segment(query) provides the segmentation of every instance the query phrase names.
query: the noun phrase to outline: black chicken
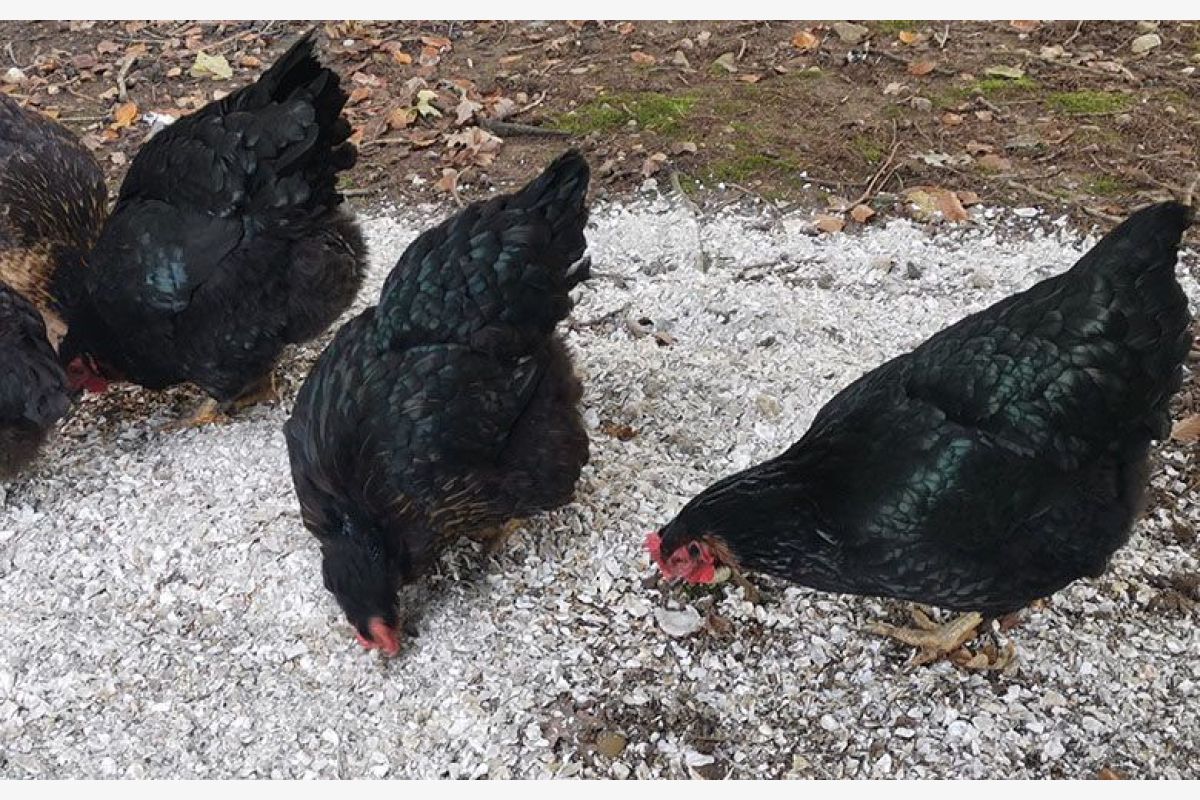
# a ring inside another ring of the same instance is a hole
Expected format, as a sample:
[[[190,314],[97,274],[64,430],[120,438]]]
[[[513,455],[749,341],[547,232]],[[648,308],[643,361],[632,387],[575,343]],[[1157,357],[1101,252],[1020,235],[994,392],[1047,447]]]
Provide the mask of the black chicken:
[[[478,538],[502,537],[513,520],[568,503],[588,454],[588,440],[577,408],[582,388],[555,327],[573,306],[567,293],[589,275],[584,234],[589,169],[581,155],[570,151],[519,192],[476,203],[418,237],[404,253],[384,285],[379,302],[342,328],[307,378],[285,429],[295,486],[305,524],[322,544],[324,586],[334,594],[364,646],[395,654],[399,648],[397,590],[427,567],[445,542],[462,533]]]
[[[334,189],[338,173],[352,166],[356,151],[347,141],[351,127],[340,114],[347,99],[336,73],[318,63],[312,32],[297,42],[257,81],[171,125],[148,142],[134,158],[113,211],[91,255],[82,283],[67,292],[70,327],[61,349],[71,386],[103,391],[108,380],[128,380],[154,390],[191,381],[212,397],[192,420],[192,425],[219,419],[224,411],[274,396],[271,371],[286,344],[303,342],[320,334],[349,306],[361,285],[366,251],[358,226],[341,210],[342,196]]]
[[[95,241],[104,218],[107,196],[102,170],[93,156],[71,131],[48,117],[23,108],[7,95],[0,94],[0,280],[30,300],[42,313],[54,343],[60,341],[66,329],[56,285],[77,276],[84,257]]]
[[[1164,203],[1140,211],[1118,226],[1068,271],[970,316],[852,383],[823,407],[802,440],[774,459],[719,481],[688,503],[675,519],[646,541],[665,577],[708,583],[730,570],[759,570],[823,591],[898,598],[974,613],[939,628],[911,631],[882,626],[876,630],[925,649],[919,661],[956,651],[986,617],[1004,615],[1061,589],[1080,577],[1101,575],[1113,553],[1127,541],[1146,488],[1150,443],[1169,432],[1168,401],[1182,383],[1182,365],[1190,345],[1188,301],[1174,275],[1178,245],[1193,215],[1184,204]]]
[[[11,478],[32,461],[53,425],[66,413],[69,405],[65,375],[47,338],[45,323],[35,307],[19,293],[0,281],[0,481]]]

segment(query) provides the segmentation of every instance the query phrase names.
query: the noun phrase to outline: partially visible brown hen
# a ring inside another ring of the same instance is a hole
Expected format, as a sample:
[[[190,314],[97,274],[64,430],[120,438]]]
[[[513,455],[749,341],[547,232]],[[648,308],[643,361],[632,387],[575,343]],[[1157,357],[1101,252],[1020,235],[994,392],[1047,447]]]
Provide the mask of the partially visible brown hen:
[[[73,133],[52,119],[23,107],[6,95],[0,93],[0,280],[32,302],[44,316],[52,342],[57,345],[65,333],[62,304],[57,287],[82,267],[84,257],[95,242],[104,219],[107,197],[103,174],[94,157]]]

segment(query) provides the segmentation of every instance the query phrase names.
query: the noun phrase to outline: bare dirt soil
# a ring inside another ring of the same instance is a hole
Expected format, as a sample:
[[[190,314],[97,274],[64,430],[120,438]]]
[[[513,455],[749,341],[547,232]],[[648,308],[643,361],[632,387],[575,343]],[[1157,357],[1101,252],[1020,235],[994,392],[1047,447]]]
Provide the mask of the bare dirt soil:
[[[654,177],[662,189],[679,188],[698,202],[722,204],[749,195],[831,211],[823,227],[877,223],[892,213],[970,218],[973,203],[1035,205],[1068,212],[1082,222],[1104,223],[1152,199],[1180,190],[1197,168],[1200,139],[1200,25],[1193,22],[685,22],[442,22],[325,23],[319,26],[325,55],[345,77],[362,158],[345,182],[349,195],[400,201],[454,199],[460,202],[525,179],[565,146],[583,147],[597,168],[597,195],[620,195]],[[100,154],[115,184],[149,132],[153,114],[182,115],[253,80],[310,24],[297,22],[3,22],[0,27],[0,88],[75,127]]]

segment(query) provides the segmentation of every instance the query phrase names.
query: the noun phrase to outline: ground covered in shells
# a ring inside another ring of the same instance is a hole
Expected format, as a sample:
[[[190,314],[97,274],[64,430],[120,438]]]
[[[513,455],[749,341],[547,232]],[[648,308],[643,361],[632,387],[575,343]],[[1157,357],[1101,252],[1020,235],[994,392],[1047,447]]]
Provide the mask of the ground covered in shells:
[[[1003,637],[1017,643],[1020,659],[1001,673],[963,672],[947,662],[912,669],[904,649],[861,631],[871,620],[905,621],[900,603],[821,594],[763,579],[758,606],[733,587],[699,591],[658,585],[641,546],[645,532],[668,520],[687,498],[718,477],[777,453],[801,435],[821,405],[847,382],[965,314],[1070,266],[1090,242],[1080,233],[1031,209],[993,210],[971,229],[930,231],[900,219],[855,235],[813,236],[805,221],[742,208],[699,219],[690,206],[653,198],[630,206],[599,208],[588,231],[596,276],[581,291],[566,337],[587,386],[584,403],[594,445],[573,505],[529,522],[492,557],[467,542],[446,555],[435,574],[406,593],[404,607],[417,633],[395,660],[361,651],[320,579],[317,547],[300,523],[281,430],[292,396],[320,347],[290,354],[282,368],[286,400],[280,407],[252,409],[228,425],[178,433],[162,429],[199,401],[195,393],[121,390],[85,400],[33,474],[0,488],[0,773],[6,777],[401,777],[689,777],[1093,777],[1104,772],[1146,778],[1195,777],[1200,758],[1200,635],[1194,602],[1200,563],[1194,531],[1200,516],[1193,450],[1170,443],[1158,461],[1151,507],[1105,577],[1069,587]],[[366,226],[374,266],[365,305],[405,245],[444,210],[374,211]],[[1180,273],[1192,299],[1200,298],[1195,251],[1186,251]]]

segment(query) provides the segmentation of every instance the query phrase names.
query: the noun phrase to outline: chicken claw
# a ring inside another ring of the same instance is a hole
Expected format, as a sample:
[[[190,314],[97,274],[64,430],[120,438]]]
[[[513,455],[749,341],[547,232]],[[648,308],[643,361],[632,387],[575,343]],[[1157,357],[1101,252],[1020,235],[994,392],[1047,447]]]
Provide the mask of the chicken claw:
[[[511,537],[524,524],[524,519],[514,518],[501,525],[486,528],[470,534],[469,538],[485,544],[485,551],[486,555],[492,555],[499,551]]]
[[[229,404],[233,410],[240,410],[256,404],[265,404],[269,405],[277,403],[280,398],[279,392],[274,372],[271,372],[253,384]]]
[[[229,418],[217,401],[211,398],[205,400],[195,412],[188,418],[171,422],[162,427],[164,432],[176,432],[211,424],[222,424],[228,422]]]
[[[912,615],[916,628],[902,628],[883,623],[874,623],[866,629],[870,633],[895,639],[920,649],[910,663],[917,666],[927,664],[960,651],[965,643],[975,637],[984,619],[977,611],[963,614],[942,625],[935,624],[921,609],[913,608]],[[974,668],[969,654],[968,663],[959,665]]]

